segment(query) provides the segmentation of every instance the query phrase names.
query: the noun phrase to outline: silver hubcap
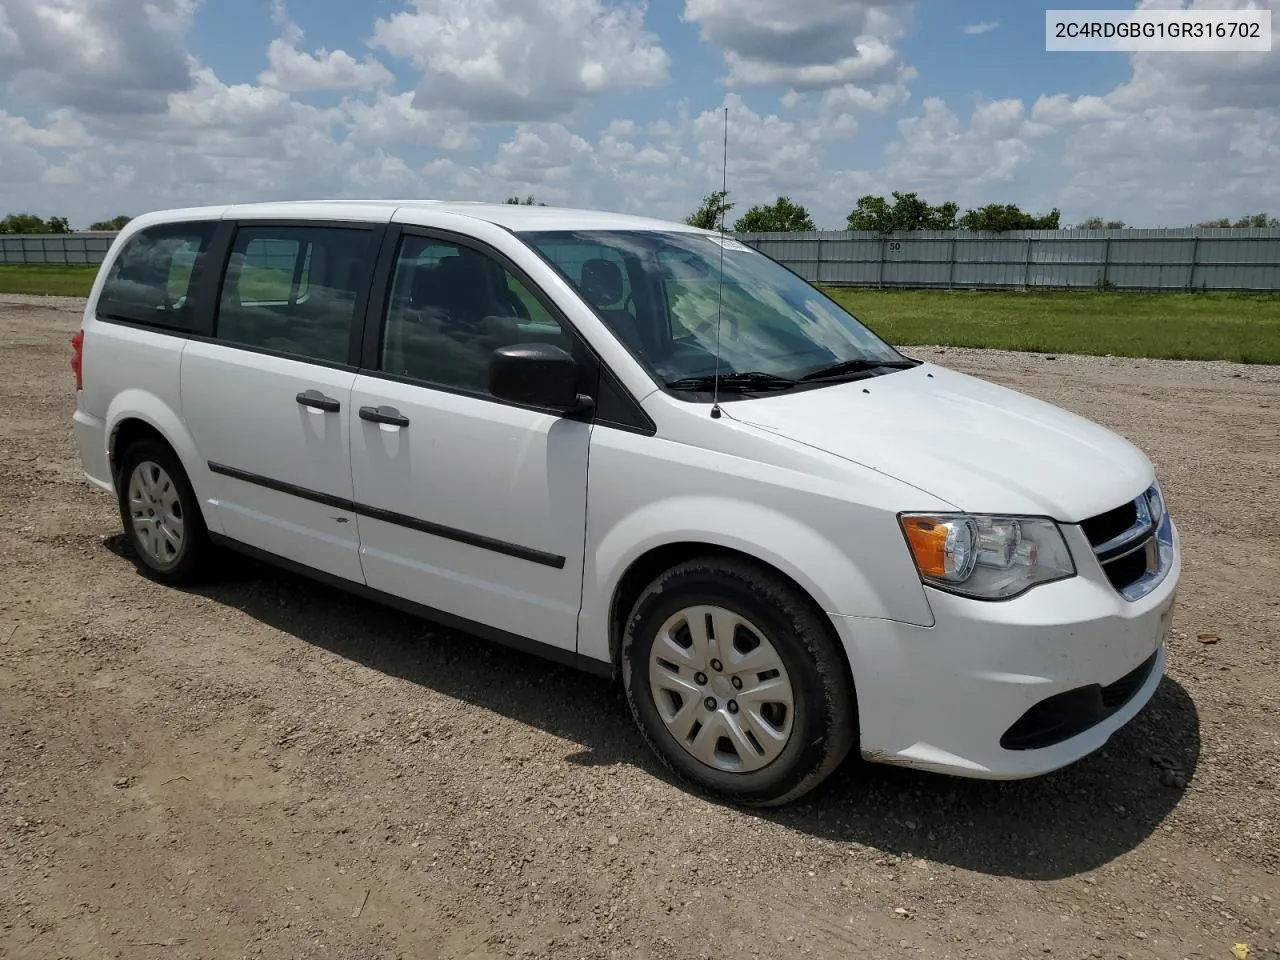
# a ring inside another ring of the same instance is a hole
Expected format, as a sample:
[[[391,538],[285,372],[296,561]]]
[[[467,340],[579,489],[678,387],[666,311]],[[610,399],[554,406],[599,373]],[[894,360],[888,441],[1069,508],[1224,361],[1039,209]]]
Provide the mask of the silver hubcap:
[[[176,486],[165,470],[154,462],[146,461],[137,465],[131,475],[128,487],[128,497],[131,522],[139,544],[152,561],[163,568],[177,563],[183,543],[184,524],[181,504]]]
[[[735,612],[716,606],[694,606],[678,612],[661,625],[652,647],[649,666],[650,689],[658,712],[673,737],[688,753],[705,764],[723,772],[746,773],[763,767],[781,754],[791,735],[795,699],[790,678],[774,647],[761,630]]]

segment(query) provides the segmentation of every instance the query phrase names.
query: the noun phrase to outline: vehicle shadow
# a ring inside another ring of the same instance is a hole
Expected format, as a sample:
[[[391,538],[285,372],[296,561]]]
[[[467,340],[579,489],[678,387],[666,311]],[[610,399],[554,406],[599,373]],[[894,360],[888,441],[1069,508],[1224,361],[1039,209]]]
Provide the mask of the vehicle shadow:
[[[824,785],[794,804],[754,815],[795,831],[837,842],[862,844],[896,857],[920,857],[987,874],[1045,880],[1076,875],[1096,868],[1128,852],[1161,827],[1195,772],[1200,752],[1199,717],[1194,703],[1180,684],[1166,676],[1149,706],[1102,750],[1064,770],[1033,780],[998,782],[963,779],[864,762],[852,756]],[[636,765],[658,778],[672,779],[639,737],[618,687],[607,681],[429,623],[255,561],[236,557],[220,583],[193,591],[304,641],[375,670],[466,701],[581,745],[566,761],[582,765]],[[129,553],[121,537],[108,544],[119,555]]]

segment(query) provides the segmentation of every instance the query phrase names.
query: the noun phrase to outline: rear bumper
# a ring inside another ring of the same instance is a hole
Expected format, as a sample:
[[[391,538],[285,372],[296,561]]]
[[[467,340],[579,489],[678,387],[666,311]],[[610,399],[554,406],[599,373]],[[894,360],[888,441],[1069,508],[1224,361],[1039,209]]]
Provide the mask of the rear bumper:
[[[86,478],[93,485],[108,492],[114,493],[114,485],[110,465],[105,421],[92,416],[78,408],[73,415],[73,425],[82,465]]]
[[[1174,561],[1165,579],[1151,594],[1134,603],[1121,598],[1099,570],[1084,570],[1072,579],[1046,585],[1008,602],[986,603],[928,590],[936,625],[923,627],[881,619],[832,617],[853,666],[858,696],[862,754],[868,759],[986,780],[1033,777],[1064,767],[1099,749],[1143,708],[1158,687],[1166,666],[1165,640],[1170,624],[1181,563],[1175,534]]]

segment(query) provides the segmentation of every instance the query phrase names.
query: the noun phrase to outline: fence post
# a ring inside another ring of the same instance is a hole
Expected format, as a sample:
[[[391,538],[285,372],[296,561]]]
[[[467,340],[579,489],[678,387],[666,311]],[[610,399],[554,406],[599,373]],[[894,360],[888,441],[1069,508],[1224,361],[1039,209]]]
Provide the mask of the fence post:
[[[816,238],[815,284],[822,282],[822,272],[821,267],[823,260],[822,255],[823,239],[820,233]]]
[[[950,243],[949,266],[947,285],[948,289],[954,289],[954,275],[956,262],[957,240],[955,233],[953,231]]]
[[[884,271],[886,255],[886,242],[885,235],[882,234],[879,242],[879,256],[877,276],[877,287],[882,289],[883,285]]]
[[[1023,283],[1024,291],[1029,289],[1029,278],[1032,259],[1032,238],[1028,237],[1026,240],[1026,244],[1024,264],[1024,281]]]
[[[1193,244],[1187,286],[1188,291],[1194,290],[1194,284],[1196,271],[1198,263],[1198,255],[1199,235],[1197,234],[1193,239]]]
[[[1101,285],[1103,290],[1109,289],[1109,269],[1111,261],[1111,250],[1112,238],[1109,236],[1105,239],[1102,281]]]

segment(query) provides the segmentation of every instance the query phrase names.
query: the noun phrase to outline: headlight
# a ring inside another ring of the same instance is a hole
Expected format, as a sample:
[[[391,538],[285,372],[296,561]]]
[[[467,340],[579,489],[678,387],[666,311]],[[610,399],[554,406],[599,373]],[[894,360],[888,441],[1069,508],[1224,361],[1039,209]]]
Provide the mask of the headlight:
[[[904,514],[899,519],[923,582],[947,592],[985,600],[1002,600],[1016,596],[1039,584],[1072,577],[1076,572],[1071,556],[1056,522],[1041,518],[954,514]]]

